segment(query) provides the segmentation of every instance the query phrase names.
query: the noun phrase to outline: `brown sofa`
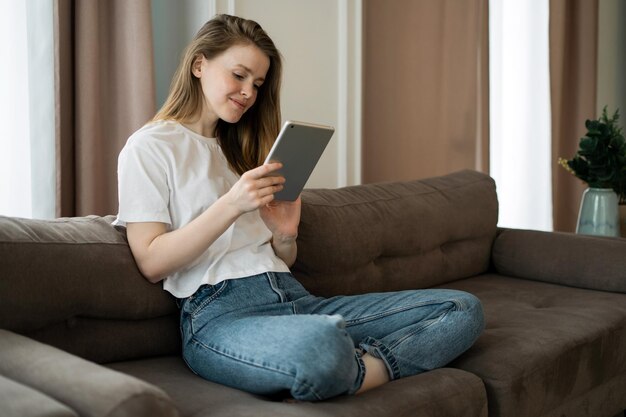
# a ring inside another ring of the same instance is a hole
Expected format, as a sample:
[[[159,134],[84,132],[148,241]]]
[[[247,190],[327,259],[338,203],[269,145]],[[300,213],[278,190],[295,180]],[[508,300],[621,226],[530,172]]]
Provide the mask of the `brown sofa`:
[[[320,295],[346,294],[438,286],[468,291],[482,299],[487,328],[472,348],[445,368],[399,380],[358,396],[337,398],[319,403],[290,403],[250,394],[205,381],[188,370],[181,359],[177,309],[174,300],[157,285],[150,285],[138,272],[122,230],[110,226],[113,217],[66,218],[49,221],[0,217],[0,330],[0,389],[0,416],[389,416],[612,417],[626,409],[626,240],[497,228],[498,207],[494,181],[486,175],[469,170],[442,177],[415,181],[357,186],[334,190],[305,190],[298,242],[299,256],[293,272],[308,289]]]

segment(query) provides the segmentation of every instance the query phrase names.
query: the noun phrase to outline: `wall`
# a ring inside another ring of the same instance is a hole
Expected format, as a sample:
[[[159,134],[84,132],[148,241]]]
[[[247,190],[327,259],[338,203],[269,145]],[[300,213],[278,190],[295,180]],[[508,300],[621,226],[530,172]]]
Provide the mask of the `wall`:
[[[361,133],[361,57],[361,0],[212,0],[188,0],[175,2],[168,0],[153,0],[154,40],[158,105],[162,104],[183,48],[199,28],[216,13],[233,14],[258,21],[274,41],[284,58],[283,86],[281,97],[281,108],[283,120],[298,120],[331,125],[336,128],[336,132],[307,184],[308,188],[324,187],[331,188],[361,183],[360,137]]]

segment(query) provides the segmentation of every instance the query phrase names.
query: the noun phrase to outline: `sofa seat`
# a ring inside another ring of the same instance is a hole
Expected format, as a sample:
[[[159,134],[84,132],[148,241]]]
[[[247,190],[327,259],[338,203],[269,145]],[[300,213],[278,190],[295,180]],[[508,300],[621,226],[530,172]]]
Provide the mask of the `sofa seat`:
[[[604,401],[609,408],[620,402],[626,385],[626,294],[589,290],[503,276],[487,274],[441,286],[467,291],[479,297],[483,304],[486,320],[486,329],[474,346],[450,365],[477,375],[484,381],[488,396],[489,416],[509,417],[574,416],[587,416],[585,409],[601,409]],[[606,415],[616,415],[621,409],[606,409]],[[557,409],[565,403],[565,408]]]
[[[334,416],[377,417],[381,415],[435,417],[487,417],[487,399],[483,383],[477,376],[458,369],[445,368],[392,382],[376,389],[357,396],[343,396],[327,401],[315,403],[290,403],[251,394],[207,381],[192,373],[186,366],[180,357],[171,356],[114,363],[106,365],[116,370],[136,377],[158,386],[168,394],[179,410],[182,417],[198,417],[218,415],[228,415],[241,417],[262,415],[303,417]]]

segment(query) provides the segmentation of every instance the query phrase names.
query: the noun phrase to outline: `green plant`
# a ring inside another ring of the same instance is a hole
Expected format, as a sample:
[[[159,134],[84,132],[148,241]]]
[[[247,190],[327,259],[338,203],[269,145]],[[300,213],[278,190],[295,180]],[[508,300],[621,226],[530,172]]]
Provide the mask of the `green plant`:
[[[586,120],[585,125],[587,129],[586,135],[580,139],[579,148],[572,160],[567,160],[559,157],[559,164],[591,187],[598,188],[612,188],[618,195],[620,199],[620,204],[626,204],[626,142],[622,133],[622,129],[618,126],[619,110],[618,108],[610,119],[607,114],[607,109],[605,105],[601,117],[597,120]]]

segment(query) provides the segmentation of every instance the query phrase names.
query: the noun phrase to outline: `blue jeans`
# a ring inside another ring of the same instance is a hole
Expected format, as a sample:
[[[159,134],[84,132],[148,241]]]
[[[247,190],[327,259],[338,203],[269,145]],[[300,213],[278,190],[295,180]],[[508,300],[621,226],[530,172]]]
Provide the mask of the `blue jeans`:
[[[181,330],[183,342],[183,356],[187,364],[194,372],[208,380],[257,394],[269,395],[287,391],[296,399],[307,401],[321,400],[344,394],[353,394],[361,387],[365,371],[362,356],[364,351],[384,361],[392,380],[444,366],[471,346],[483,329],[482,307],[477,298],[465,292],[442,289],[417,290],[324,298],[311,295],[290,273],[266,273],[251,277],[225,281],[213,286],[206,285],[181,303]]]

